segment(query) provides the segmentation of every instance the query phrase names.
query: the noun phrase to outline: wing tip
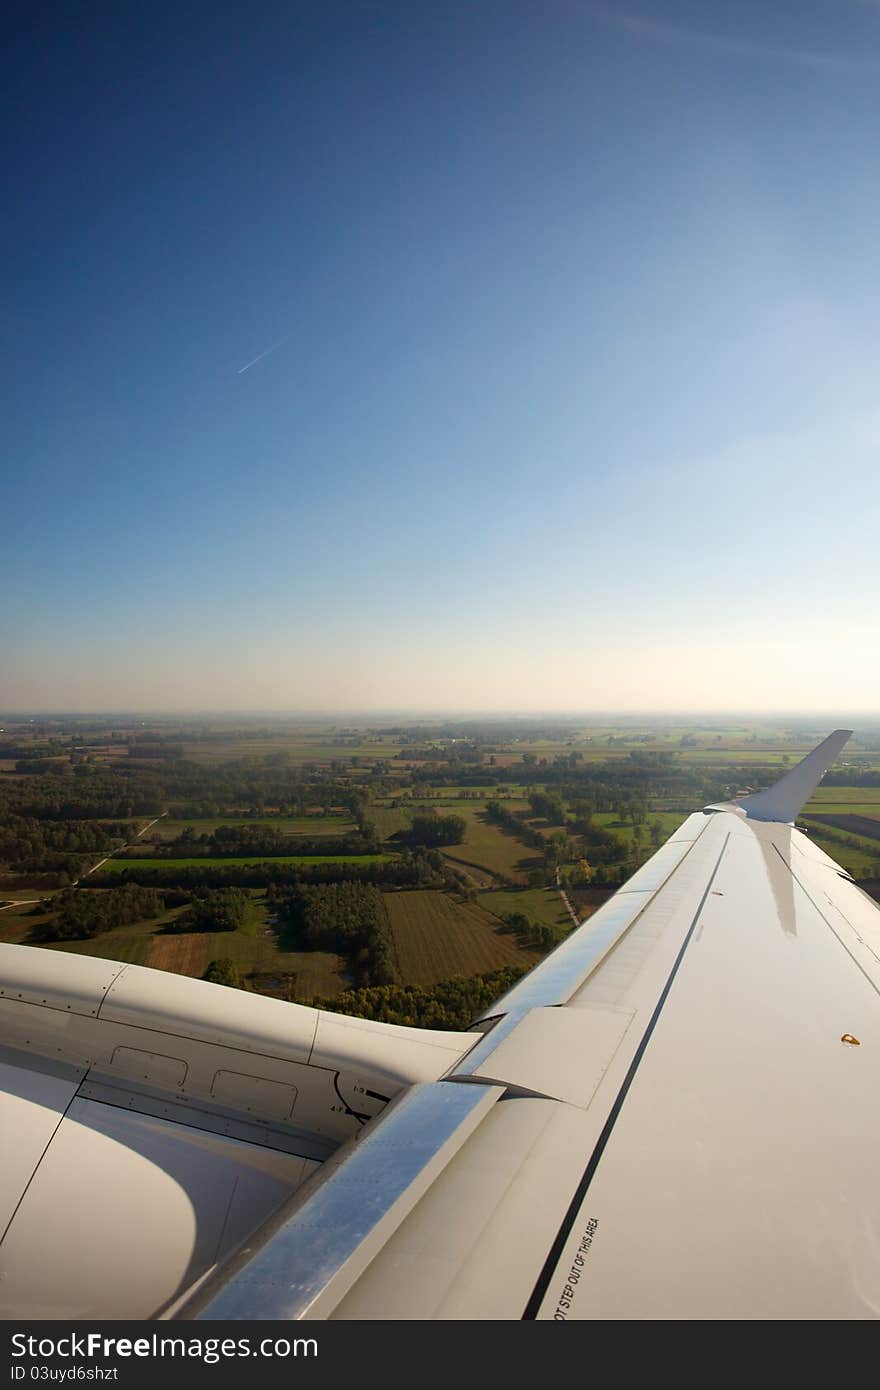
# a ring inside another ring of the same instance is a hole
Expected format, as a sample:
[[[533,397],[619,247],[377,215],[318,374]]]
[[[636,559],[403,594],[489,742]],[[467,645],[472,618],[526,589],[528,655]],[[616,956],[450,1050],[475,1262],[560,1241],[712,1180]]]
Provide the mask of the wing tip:
[[[706,807],[706,811],[722,809],[735,811],[752,820],[781,822],[791,824],[835,760],[854,731],[846,729],[836,729],[776,782],[769,787],[730,802]]]

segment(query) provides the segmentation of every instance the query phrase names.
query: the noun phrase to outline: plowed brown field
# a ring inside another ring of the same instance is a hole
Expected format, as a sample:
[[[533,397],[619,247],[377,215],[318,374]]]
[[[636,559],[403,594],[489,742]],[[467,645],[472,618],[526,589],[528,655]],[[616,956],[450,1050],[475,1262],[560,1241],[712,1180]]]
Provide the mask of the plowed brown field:
[[[146,963],[149,967],[189,976],[201,977],[207,967],[209,944],[212,938],[213,933],[187,933],[178,935],[159,935],[152,938]]]

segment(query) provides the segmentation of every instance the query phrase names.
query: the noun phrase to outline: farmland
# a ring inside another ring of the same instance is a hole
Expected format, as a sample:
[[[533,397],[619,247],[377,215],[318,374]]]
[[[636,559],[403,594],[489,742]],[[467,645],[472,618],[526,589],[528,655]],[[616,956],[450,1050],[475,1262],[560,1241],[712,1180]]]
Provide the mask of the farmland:
[[[852,846],[828,835],[823,835],[819,828],[810,828],[810,840],[857,880],[877,877],[880,864],[876,852],[876,844],[873,851],[859,846]]]
[[[815,791],[804,809],[806,813],[816,811],[820,808],[833,808],[840,807],[863,812],[867,814],[874,813],[880,814],[880,788],[836,786],[820,786]]]
[[[296,999],[322,995],[331,996],[345,987],[345,963],[335,954],[316,951],[296,951],[288,949],[282,934],[273,926],[264,893],[252,893],[245,922],[238,931],[169,933],[165,930],[186,909],[174,908],[157,918],[108,931],[91,939],[44,943],[44,948],[135,964],[200,978],[211,960],[223,958],[231,959],[242,977],[243,986]],[[32,917],[27,909],[13,918],[10,912],[0,915],[0,940],[26,942],[32,928],[50,920],[51,913]]]
[[[529,966],[537,962],[541,953],[521,949],[512,935],[503,931],[501,921],[482,906],[456,902],[450,895],[431,891],[413,891],[383,895],[390,920],[402,978],[408,983],[430,985],[454,976],[486,973],[507,965]]]
[[[536,889],[514,890],[498,889],[477,894],[477,903],[500,919],[507,914],[523,914],[530,920],[567,932],[572,926],[572,922],[565,908],[559,891],[555,888],[540,888]]]
[[[771,781],[813,747],[824,731],[760,721],[598,720],[407,721],[391,726],[282,719],[10,721],[0,773],[0,903],[0,940],[26,942],[54,916],[19,899],[43,899],[78,882],[77,892],[107,892],[115,876],[146,883],[155,868],[182,878],[161,878],[167,908],[159,919],[106,929],[92,939],[47,942],[48,948],[106,957],[197,976],[218,957],[233,960],[244,986],[286,998],[331,997],[358,976],[357,955],[299,949],[271,917],[266,890],[291,892],[351,880],[355,866],[382,888],[403,983],[425,983],[537,961],[498,920],[510,912],[557,933],[568,929],[569,917],[553,884],[556,874],[590,884],[569,890],[571,899],[585,916],[664,841],[689,811]],[[820,786],[803,812],[811,839],[860,880],[880,878],[879,727],[859,730],[841,767],[850,784]],[[194,896],[236,881],[232,871],[257,868],[244,879],[251,895],[246,922],[236,931],[167,932]],[[414,812],[461,816],[466,827],[462,842],[418,854],[405,853]],[[195,855],[179,837],[240,828],[244,831],[227,842],[234,855]],[[297,849],[343,848],[346,837],[370,854],[296,853]],[[528,798],[542,793],[547,811],[536,815]],[[505,821],[502,813],[525,812],[524,823]],[[283,854],[250,851],[260,840]],[[500,803],[497,821],[486,815],[489,800]],[[279,869],[275,876],[258,868],[269,861]]]
[[[369,807],[368,819],[374,827],[379,838],[385,840],[401,831],[407,831],[412,825],[412,811],[403,807],[398,808],[375,804]]]
[[[820,816],[812,814],[804,817],[804,819],[819,826],[826,825],[859,837],[874,840],[880,840],[880,815],[874,816],[853,813],[843,814],[824,813]]]
[[[215,742],[208,740],[184,745],[185,757],[196,763],[213,763],[278,754],[282,755],[294,765],[313,763],[328,763],[353,757],[372,760],[395,758],[401,748],[398,742],[327,742],[325,738],[306,739],[295,735],[288,738],[257,740],[245,737]]]
[[[505,880],[526,884],[529,869],[541,866],[541,857],[512,833],[488,821],[484,806],[475,806],[471,803],[455,803],[454,813],[463,817],[468,824],[464,842],[444,851],[444,857],[454,864],[473,865]],[[519,804],[514,802],[510,805],[515,808]]]
[[[645,842],[649,842],[649,833],[654,822],[659,822],[662,833],[657,845],[662,844],[682,823],[685,813],[677,812],[650,811],[643,827]],[[629,845],[633,844],[635,829],[631,823],[623,822],[615,813],[594,813],[591,824],[605,828]]]

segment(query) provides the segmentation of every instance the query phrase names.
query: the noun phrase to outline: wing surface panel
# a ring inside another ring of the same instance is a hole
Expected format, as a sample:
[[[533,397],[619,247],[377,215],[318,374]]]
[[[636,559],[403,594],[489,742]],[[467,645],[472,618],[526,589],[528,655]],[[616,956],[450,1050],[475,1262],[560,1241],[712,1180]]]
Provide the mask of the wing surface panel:
[[[81,1098],[73,1098],[27,1188],[0,1247],[3,1279],[0,1288],[0,1316],[7,1318],[148,1318],[176,1291],[201,1277],[218,1259],[227,1256],[252,1229],[264,1222],[318,1164],[304,1159]]]
[[[879,1079],[880,1027],[875,984],[855,964],[783,860],[794,832],[784,825],[731,833],[709,896],[601,1150],[569,1220],[564,1244],[538,1284],[540,1317],[634,1318],[875,1317],[880,1313],[880,1214],[875,1177],[879,1141],[876,1110],[871,1100]]]

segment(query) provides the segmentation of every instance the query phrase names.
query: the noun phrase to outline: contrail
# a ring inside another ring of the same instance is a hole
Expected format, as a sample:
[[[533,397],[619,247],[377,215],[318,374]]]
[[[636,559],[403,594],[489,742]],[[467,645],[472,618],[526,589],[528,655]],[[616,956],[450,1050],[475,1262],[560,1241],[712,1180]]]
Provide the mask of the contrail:
[[[241,374],[264,358],[280,346],[287,339],[285,337],[275,343],[261,353],[238,370],[237,374]]]
[[[832,72],[872,74],[879,66],[874,58],[857,55],[781,47],[696,30],[600,3],[584,3],[578,7],[598,22],[625,31],[637,39],[651,39],[681,44],[741,57],[793,64]],[[872,8],[876,9],[880,0],[863,0]]]

